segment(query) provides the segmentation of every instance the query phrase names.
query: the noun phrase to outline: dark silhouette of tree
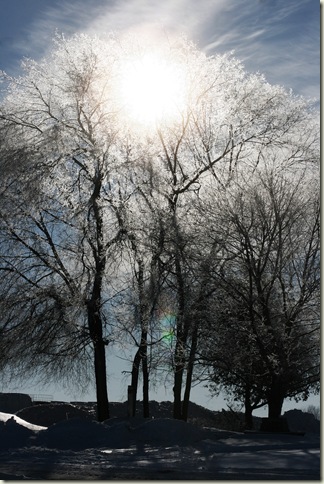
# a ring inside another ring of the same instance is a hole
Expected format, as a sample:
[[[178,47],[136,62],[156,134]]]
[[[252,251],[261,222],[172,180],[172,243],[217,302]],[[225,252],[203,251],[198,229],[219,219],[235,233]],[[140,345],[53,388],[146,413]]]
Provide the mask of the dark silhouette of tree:
[[[261,402],[268,404],[270,418],[279,418],[284,399],[288,397],[307,398],[309,392],[318,390],[320,372],[319,363],[319,273],[319,202],[318,187],[310,166],[305,174],[299,174],[262,171],[254,176],[253,181],[240,181],[234,192],[219,204],[218,223],[228,224],[227,238],[223,241],[228,253],[222,274],[216,276],[227,304],[215,308],[214,333],[212,320],[207,327],[209,342],[204,353],[208,361],[212,363],[211,379],[228,388],[236,397],[245,403],[247,414],[251,415],[253,409]]]
[[[164,298],[172,304],[172,350],[168,355],[173,374],[174,417],[186,420],[198,350],[204,341],[204,329],[218,286],[232,298],[234,311],[244,306],[244,324],[256,338],[256,362],[250,362],[255,372],[263,365],[268,369],[267,400],[276,413],[288,391],[267,350],[269,345],[287,374],[294,365],[287,361],[281,341],[302,337],[296,329],[306,309],[316,290],[309,289],[317,261],[316,223],[304,237],[303,258],[296,249],[296,259],[279,250],[287,241],[286,219],[280,205],[289,191],[288,181],[278,193],[276,183],[263,186],[257,174],[274,163],[274,174],[286,173],[309,164],[318,158],[318,129],[316,116],[306,101],[295,97],[280,86],[270,86],[261,75],[245,73],[241,64],[229,55],[208,57],[183,38],[158,45],[164,61],[175,65],[183,82],[181,100],[173,100],[172,116],[156,116],[150,126],[132,120],[120,91],[126,61],[145,55],[151,46],[110,36],[103,40],[78,34],[70,39],[56,38],[53,51],[41,62],[24,61],[25,75],[16,79],[1,75],[7,92],[0,106],[0,200],[1,342],[4,359],[12,369],[17,365],[28,373],[35,367],[42,374],[70,377],[76,373],[88,377],[89,359],[95,375],[99,421],[109,417],[106,365],[106,347],[131,327],[136,350],[132,366],[132,386],[137,390],[140,364],[143,372],[145,411],[148,416],[149,348],[157,362],[164,357],[165,339],[154,325]],[[138,325],[128,326],[129,310],[123,321],[117,321],[116,310],[122,295],[133,293]],[[255,178],[264,190],[257,195],[251,188],[249,202],[239,198],[237,186]],[[299,287],[298,304],[289,307],[287,296],[290,273],[294,287]],[[290,337],[280,339],[276,331],[280,321]],[[272,310],[280,303],[288,307],[275,317]],[[312,381],[313,374],[309,366],[303,381]],[[268,205],[272,214],[265,227]],[[298,208],[301,215],[307,207],[305,203]],[[245,274],[239,282],[234,276],[238,273]]]

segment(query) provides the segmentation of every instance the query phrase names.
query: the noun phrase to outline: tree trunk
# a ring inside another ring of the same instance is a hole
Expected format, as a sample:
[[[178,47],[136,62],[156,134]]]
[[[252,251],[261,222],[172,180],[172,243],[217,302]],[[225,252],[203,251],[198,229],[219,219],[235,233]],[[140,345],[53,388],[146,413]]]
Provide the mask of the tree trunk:
[[[145,353],[143,354],[142,361],[143,383],[143,417],[145,418],[149,418],[149,375],[147,361],[147,346],[142,350],[144,351],[145,349]]]
[[[190,394],[191,388],[194,363],[196,353],[198,336],[198,328],[196,324],[193,329],[189,360],[187,369],[186,384],[183,401],[182,408],[182,419],[187,422],[188,416],[188,411],[190,398]]]
[[[271,418],[280,418],[282,410],[283,402],[284,402],[284,398],[279,392],[276,394],[270,394],[272,395],[268,397],[268,417]]]
[[[139,347],[135,355],[132,366],[131,386],[133,389],[133,403],[131,411],[131,416],[134,417],[136,413],[137,390],[138,388],[139,368],[141,360],[141,348]]]
[[[107,386],[106,369],[105,346],[102,340],[95,343],[94,348],[95,372],[96,385],[97,407],[97,415],[98,421],[103,421],[109,418],[109,406]]]
[[[174,395],[173,410],[173,417],[176,419],[182,419],[182,403],[181,396],[183,376],[185,363],[184,358],[184,339],[182,329],[182,320],[177,323],[177,337],[175,351],[175,361],[174,384],[173,391]]]
[[[106,361],[105,348],[105,344],[103,340],[102,329],[102,323],[96,303],[91,300],[88,304],[88,323],[90,336],[94,346],[94,357],[95,377],[96,385],[97,407],[97,417],[100,422],[109,418],[109,406],[107,386]]]
[[[135,404],[136,406],[136,396],[138,384],[138,372],[140,363],[142,363],[143,387],[143,415],[145,418],[149,416],[149,380],[147,360],[147,342],[148,320],[147,322],[148,314],[148,309],[145,295],[144,280],[144,265],[143,260],[139,258],[137,261],[138,266],[137,279],[139,294],[139,298],[141,333],[141,339],[139,348],[136,354],[136,372],[133,366],[134,377],[136,373],[136,381],[134,381],[135,389]],[[132,246],[136,254],[137,249],[136,244],[132,240]],[[135,415],[135,406],[134,407],[134,417]]]
[[[90,301],[87,308],[88,314],[88,325],[91,339],[94,346],[94,357],[95,377],[96,385],[97,407],[97,417],[100,422],[109,418],[109,406],[107,386],[106,360],[105,347],[105,343],[103,340],[102,327],[102,323],[96,302]]]
[[[271,388],[270,388],[267,396],[268,404],[268,417],[274,419],[280,418],[283,404],[284,400],[284,396],[280,382],[278,378],[274,376],[272,383]]]
[[[149,415],[149,375],[147,363],[147,332],[143,330],[141,338],[141,344],[136,353],[133,362],[132,368],[132,372],[131,385],[133,389],[133,402],[131,414],[134,417],[136,413],[136,405],[140,364],[142,363],[143,387],[143,416],[148,419]]]
[[[176,419],[180,419],[182,418],[181,397],[182,381],[183,373],[183,367],[179,365],[176,368],[174,376],[174,384],[173,391],[174,395],[173,410],[173,417]]]
[[[87,303],[88,324],[90,336],[94,346],[94,356],[97,400],[97,412],[98,420],[102,421],[109,418],[109,408],[107,384],[105,348],[105,343],[103,337],[103,328],[101,312],[102,310],[101,303],[102,283],[106,265],[106,253],[104,239],[103,212],[100,202],[100,194],[103,176],[98,167],[93,180],[93,192],[89,201],[90,206],[88,215],[92,214],[95,225],[95,234],[96,243],[93,247],[93,254],[95,265],[95,271],[91,296]],[[92,227],[89,227],[89,233],[93,233]]]
[[[251,403],[251,392],[249,387],[247,386],[245,390],[245,395],[244,399],[245,411],[244,415],[245,423],[245,429],[248,430],[252,430],[253,428],[253,419],[252,415],[253,409]]]
[[[184,284],[182,276],[180,263],[178,259],[176,262],[176,266],[178,289],[178,309],[176,331],[176,343],[174,357],[175,361],[174,385],[173,390],[174,396],[173,417],[177,419],[182,419],[182,407],[181,396],[183,377],[185,366],[185,351],[188,334],[188,326],[184,319],[185,298],[184,293]]]
[[[185,319],[185,285],[181,262],[183,255],[184,244],[178,224],[176,209],[177,211],[177,198],[169,200],[170,206],[170,210],[172,214],[172,222],[171,229],[174,234],[174,238],[173,242],[175,271],[176,283],[177,303],[176,332],[176,342],[174,356],[174,360],[175,364],[174,369],[174,382],[173,391],[174,395],[173,410],[173,417],[176,419],[182,419],[182,407],[181,396],[183,377],[185,365],[185,349],[187,340],[188,330]]]

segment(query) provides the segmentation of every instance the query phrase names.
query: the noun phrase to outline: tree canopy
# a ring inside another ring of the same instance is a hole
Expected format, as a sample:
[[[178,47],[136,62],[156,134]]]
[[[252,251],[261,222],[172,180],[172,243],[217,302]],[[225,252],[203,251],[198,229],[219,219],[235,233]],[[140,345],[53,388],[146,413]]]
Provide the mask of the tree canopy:
[[[135,353],[131,384],[137,388],[139,365],[143,365],[144,395],[148,400],[149,376],[161,370],[173,374],[174,417],[185,419],[198,355],[204,355],[205,363],[212,363],[218,383],[231,386],[246,380],[246,364],[250,361],[252,383],[268,404],[276,374],[291,382],[281,393],[283,398],[312,390],[317,379],[317,367],[318,245],[317,184],[319,149],[318,115],[309,102],[282,87],[268,84],[262,75],[248,73],[232,55],[207,56],[186,39],[178,38],[152,45],[143,44],[140,38],[119,38],[113,34],[101,39],[78,34],[70,38],[56,37],[51,53],[41,61],[24,60],[24,75],[13,79],[3,73],[4,96],[0,106],[0,210],[1,332],[2,362],[6,369],[21,368],[61,379],[95,374],[99,420],[109,417],[105,351],[110,344],[129,349],[129,357]],[[235,381],[223,355],[225,344],[237,334]],[[161,321],[168,315],[173,349],[165,353],[165,336]],[[149,72],[161,65],[173,82],[161,82]],[[151,80],[143,91],[143,74]],[[143,109],[134,100],[138,95]],[[260,386],[260,378],[269,375]]]

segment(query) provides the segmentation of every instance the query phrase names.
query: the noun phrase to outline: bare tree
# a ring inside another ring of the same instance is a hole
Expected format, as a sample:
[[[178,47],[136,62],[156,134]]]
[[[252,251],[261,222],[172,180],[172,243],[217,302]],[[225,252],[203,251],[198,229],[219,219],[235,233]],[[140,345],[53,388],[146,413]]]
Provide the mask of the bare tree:
[[[215,318],[215,341],[220,341],[220,347],[216,346],[214,351],[210,345],[206,352],[206,358],[214,361],[216,381],[233,388],[236,395],[242,400],[249,387],[262,403],[267,401],[270,419],[280,417],[283,402],[286,397],[307,397],[309,392],[318,390],[319,375],[319,207],[318,189],[311,166],[300,174],[284,173],[262,170],[250,182],[246,179],[237,184],[234,191],[219,204],[218,223],[228,224],[229,229],[225,243],[228,255],[222,272],[216,278],[226,294],[228,317],[224,313],[224,307],[220,309],[223,319]],[[252,412],[253,406],[246,400]]]
[[[177,296],[174,366],[174,418],[186,418],[182,408],[182,390],[184,376],[188,367],[186,401],[190,396],[191,370],[187,365],[188,358],[192,361],[195,350],[196,330],[191,327],[191,287],[195,278],[191,270],[192,254],[195,244],[193,226],[192,206],[199,199],[204,213],[204,207],[208,207],[208,197],[221,197],[242,172],[250,166],[251,173],[268,158],[276,157],[278,164],[281,160],[283,167],[313,157],[316,152],[317,132],[313,114],[309,112],[307,103],[300,99],[295,99],[281,87],[268,85],[261,76],[245,74],[240,63],[227,56],[209,59],[189,51],[188,56],[189,74],[192,81],[188,103],[188,108],[177,125],[158,129],[160,148],[158,155],[160,175],[157,193],[163,198],[167,215],[169,239],[165,249],[172,263],[169,282]],[[198,223],[203,227],[206,223],[203,214]],[[303,135],[297,139],[302,129]]]
[[[25,354],[30,365],[41,363],[56,371],[59,360],[69,363],[82,354],[83,347],[88,359],[90,345],[95,373],[99,421],[109,417],[106,373],[105,349],[109,341],[109,327],[105,314],[106,299],[111,296],[109,282],[116,260],[116,248],[124,236],[119,223],[119,213],[122,194],[115,191],[114,177],[122,175],[118,168],[120,159],[128,160],[128,155],[119,139],[113,103],[110,99],[110,80],[109,64],[102,64],[103,55],[113,55],[112,43],[102,43],[81,35],[68,41],[61,39],[50,57],[39,63],[27,62],[25,78],[9,80],[8,93],[1,107],[1,129],[6,135],[6,143],[0,148],[10,158],[13,151],[26,152],[26,157],[20,156],[21,170],[11,170],[1,181],[1,268],[4,286],[8,288],[2,301],[3,305],[2,331],[13,343],[13,350],[21,360]],[[36,178],[30,167],[37,171],[38,191],[36,198],[28,184]]]
[[[55,359],[60,357],[62,372],[74,358],[63,359],[65,354],[92,356],[95,370],[99,420],[109,417],[105,352],[107,344],[113,338],[112,305],[119,279],[130,275],[125,287],[136,289],[141,333],[133,374],[135,387],[139,361],[143,367],[145,384],[148,389],[147,353],[148,345],[148,322],[162,293],[172,295],[174,322],[174,350],[172,357],[174,384],[174,417],[186,419],[197,348],[204,319],[204,308],[216,285],[208,282],[209,272],[203,269],[213,258],[215,251],[224,247],[224,236],[211,241],[207,217],[213,199],[229,199],[232,195],[230,189],[246,171],[253,177],[256,169],[272,158],[284,168],[315,159],[317,155],[317,124],[307,102],[297,98],[280,87],[268,85],[262,76],[246,74],[240,63],[229,55],[208,57],[183,38],[165,44],[165,56],[181,70],[184,82],[183,99],[172,119],[156,120],[150,128],[142,131],[129,120],[118,87],[124,60],[142,53],[139,43],[124,44],[111,36],[103,41],[78,34],[69,40],[57,39],[53,52],[42,62],[25,61],[26,74],[17,80],[2,76],[8,88],[0,109],[1,161],[5,175],[1,181],[1,266],[3,291],[1,331],[11,344],[10,362],[19,348],[20,359],[56,369]],[[29,345],[17,345],[17,334],[28,334]],[[216,273],[223,264],[220,257],[211,265]],[[136,215],[144,208],[143,217]]]
[[[129,262],[133,270],[133,278],[132,294],[136,297],[133,306],[134,327],[129,331],[137,349],[132,364],[130,389],[132,393],[132,417],[136,412],[136,401],[138,386],[140,365],[142,367],[143,387],[143,414],[145,418],[149,417],[149,381],[150,365],[148,352],[158,343],[160,337],[155,331],[156,323],[155,316],[163,284],[164,272],[161,268],[160,258],[163,246],[163,227],[154,225],[160,222],[159,217],[156,221],[150,212],[145,211],[145,215],[151,215],[148,226],[142,217],[136,217],[136,222],[132,224],[129,219],[125,224],[130,249]],[[139,327],[138,338],[135,336]]]

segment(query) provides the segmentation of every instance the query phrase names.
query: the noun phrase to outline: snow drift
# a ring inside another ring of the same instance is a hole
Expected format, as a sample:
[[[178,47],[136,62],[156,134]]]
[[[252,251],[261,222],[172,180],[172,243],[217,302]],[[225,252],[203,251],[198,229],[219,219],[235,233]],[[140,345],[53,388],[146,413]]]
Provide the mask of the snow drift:
[[[248,479],[267,480],[318,480],[320,476],[320,436],[316,434],[295,435],[246,434],[239,432],[198,427],[189,423],[168,418],[145,419],[141,418],[113,418],[101,423],[93,420],[77,418],[66,419],[47,427],[35,425],[14,415],[0,413],[0,479],[62,479],[66,480],[79,479],[161,479],[202,480],[206,479],[237,480]],[[37,413],[37,405],[33,409]]]

